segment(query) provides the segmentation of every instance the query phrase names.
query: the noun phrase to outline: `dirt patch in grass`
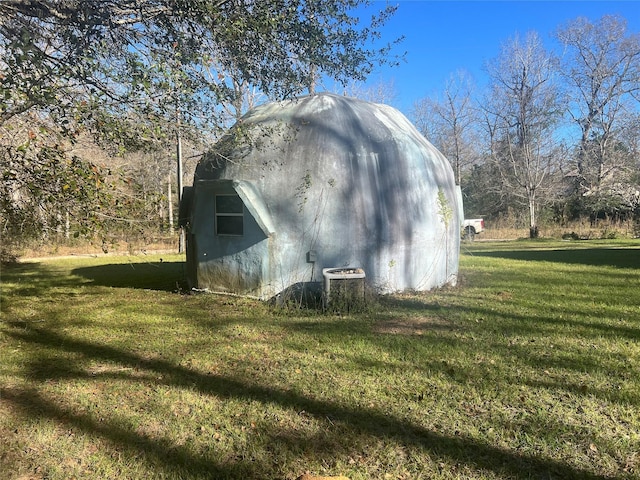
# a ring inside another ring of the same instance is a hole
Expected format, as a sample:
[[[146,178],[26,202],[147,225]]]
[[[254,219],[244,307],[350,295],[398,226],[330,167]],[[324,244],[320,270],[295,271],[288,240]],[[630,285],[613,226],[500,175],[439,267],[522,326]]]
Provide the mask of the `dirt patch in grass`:
[[[396,335],[413,336],[418,336],[423,335],[427,332],[435,330],[445,330],[449,331],[457,328],[452,322],[444,318],[432,316],[414,316],[410,317],[398,317],[381,320],[377,322],[373,329],[375,333]]]

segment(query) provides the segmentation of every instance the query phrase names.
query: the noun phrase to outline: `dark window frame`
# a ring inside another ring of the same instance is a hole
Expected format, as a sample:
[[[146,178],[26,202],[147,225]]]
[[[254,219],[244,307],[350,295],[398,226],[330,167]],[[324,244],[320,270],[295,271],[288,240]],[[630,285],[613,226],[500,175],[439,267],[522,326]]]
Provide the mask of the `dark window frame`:
[[[219,236],[231,236],[240,237],[244,235],[244,212],[245,210],[244,203],[238,194],[235,193],[231,194],[215,194],[215,233]],[[223,201],[233,198],[231,202],[222,203]]]

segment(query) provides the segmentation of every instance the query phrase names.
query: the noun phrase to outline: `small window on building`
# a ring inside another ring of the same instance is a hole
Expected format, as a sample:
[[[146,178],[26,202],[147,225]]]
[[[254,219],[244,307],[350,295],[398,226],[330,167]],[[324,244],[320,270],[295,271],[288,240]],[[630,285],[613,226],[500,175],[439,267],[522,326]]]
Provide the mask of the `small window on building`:
[[[215,201],[216,231],[216,235],[226,235],[243,236],[243,222],[244,206],[241,198],[237,195],[216,195]]]

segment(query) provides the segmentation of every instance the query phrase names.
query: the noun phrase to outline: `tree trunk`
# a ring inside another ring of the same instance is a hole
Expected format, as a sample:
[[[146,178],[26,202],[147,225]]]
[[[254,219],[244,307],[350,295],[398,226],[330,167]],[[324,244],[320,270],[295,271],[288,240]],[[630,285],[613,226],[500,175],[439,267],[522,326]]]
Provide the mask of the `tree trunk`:
[[[171,175],[169,175],[167,186],[168,209],[168,213],[169,231],[172,236],[174,232],[174,224],[173,207],[172,192]]]
[[[535,198],[534,196],[530,194],[529,199],[529,203],[530,225],[530,238],[538,238],[539,232],[537,224]]]
[[[180,132],[180,124],[178,123],[176,138],[176,146],[177,168],[177,188],[178,204],[180,204],[182,197],[182,191],[183,187],[182,178],[183,171],[182,166],[182,144]],[[179,230],[178,249],[178,253],[184,253],[185,248],[185,244],[184,229],[180,226]]]

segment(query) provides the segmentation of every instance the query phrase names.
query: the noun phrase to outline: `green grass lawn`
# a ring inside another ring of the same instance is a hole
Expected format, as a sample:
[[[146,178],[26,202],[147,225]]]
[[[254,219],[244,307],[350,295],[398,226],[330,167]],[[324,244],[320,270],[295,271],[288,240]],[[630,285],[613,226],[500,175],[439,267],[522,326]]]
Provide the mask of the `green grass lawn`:
[[[362,313],[342,315],[276,309],[255,300],[181,292],[185,267],[180,256],[107,257],[25,263],[2,268],[0,343],[0,479],[294,479],[302,474],[343,475],[353,479],[640,479],[640,241],[544,242],[524,241],[463,245],[458,288],[378,298]]]

